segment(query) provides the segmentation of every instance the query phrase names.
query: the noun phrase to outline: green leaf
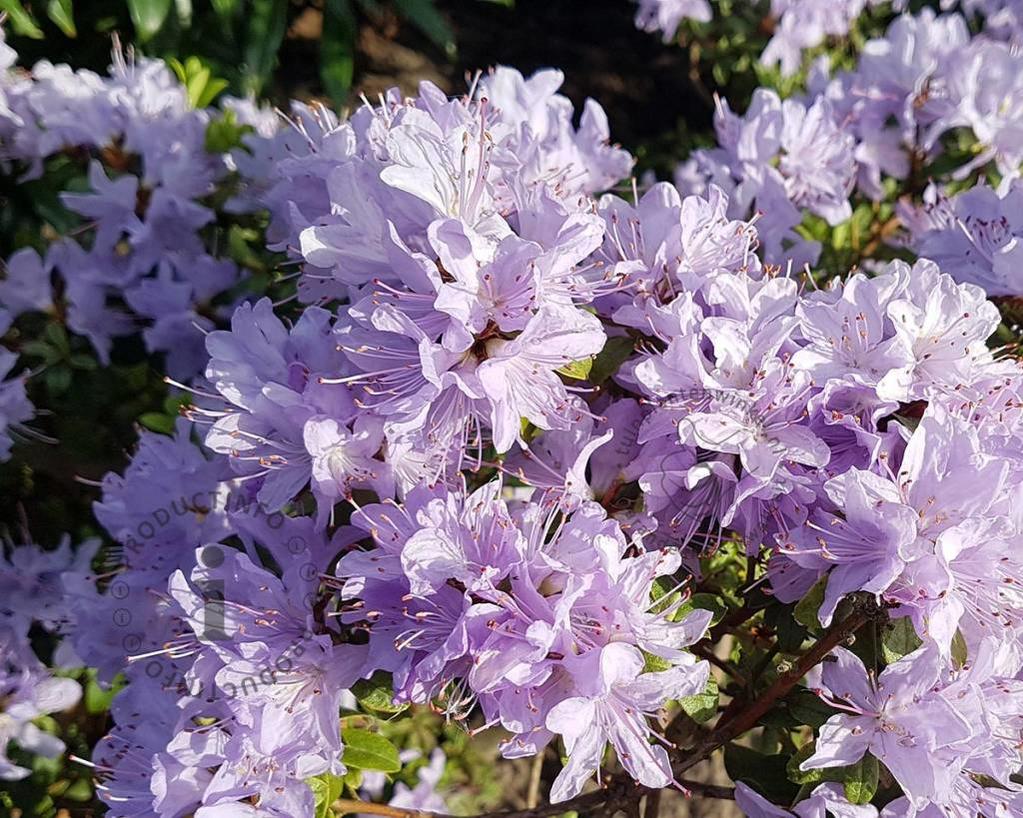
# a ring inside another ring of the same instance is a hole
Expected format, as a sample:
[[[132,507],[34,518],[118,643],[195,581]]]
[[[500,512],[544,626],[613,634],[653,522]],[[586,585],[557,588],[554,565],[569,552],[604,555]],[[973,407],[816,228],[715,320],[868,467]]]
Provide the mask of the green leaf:
[[[238,123],[235,112],[231,110],[225,110],[219,118],[211,120],[208,125],[205,136],[205,146],[207,151],[211,153],[226,153],[243,145],[243,136],[254,131],[252,126]]]
[[[962,668],[966,663],[968,659],[968,648],[964,636],[958,628],[951,643],[951,657],[958,668]]]
[[[815,752],[815,742],[809,742],[801,747],[795,754],[790,757],[786,765],[786,774],[789,780],[799,785],[814,784],[824,781],[825,769],[816,769],[803,771],[798,767]]]
[[[23,6],[20,0],[0,0],[0,12],[5,12],[9,18],[16,34],[36,39],[43,39],[44,35],[33,17]]]
[[[653,672],[661,672],[669,669],[674,666],[670,661],[641,649],[644,659],[644,672],[648,673]]]
[[[316,818],[332,818],[333,814],[330,807],[332,803],[342,796],[344,785],[344,778],[327,773],[305,780],[305,782],[313,792],[314,796]]]
[[[590,372],[590,378],[593,384],[600,384],[616,373],[622,364],[632,354],[634,343],[632,338],[625,336],[614,336],[608,338],[602,350],[594,359]]]
[[[186,82],[186,89],[190,106],[194,108],[200,107],[198,103],[211,79],[212,73],[208,67],[200,65],[198,69],[192,74],[188,78]]]
[[[695,721],[702,723],[708,721],[716,715],[719,701],[719,691],[716,679],[712,676],[709,680],[706,688],[703,693],[685,697],[679,699],[679,703],[685,713]]]
[[[724,759],[726,770],[733,781],[741,780],[753,786],[768,798],[776,803],[790,803],[798,788],[788,780],[786,773],[787,758],[779,754],[769,755],[733,743],[725,747]]]
[[[381,671],[377,671],[368,679],[360,679],[350,690],[363,709],[383,713],[398,713],[407,708],[407,704],[393,704],[393,683],[391,674]]]
[[[195,56],[189,56],[183,64],[175,58],[169,58],[168,63],[174,71],[181,83],[185,86],[190,106],[195,109],[206,108],[218,94],[228,86],[228,82],[221,78],[213,78],[211,69]]]
[[[183,30],[191,27],[193,13],[192,0],[175,0],[178,20]]]
[[[412,23],[436,45],[445,51],[446,55],[453,59],[457,51],[455,43],[454,33],[444,17],[438,12],[432,0],[393,0],[393,4],[399,14],[407,19]]]
[[[575,380],[584,380],[588,378],[590,373],[593,362],[593,357],[574,361],[559,369],[558,373]]]
[[[225,22],[231,22],[240,7],[239,0],[211,0],[211,4],[216,14]]]
[[[63,394],[70,388],[72,380],[72,371],[66,366],[61,365],[46,370],[43,376],[45,380],[47,388],[52,394],[57,395]]]
[[[244,62],[245,92],[250,93],[259,93],[274,68],[277,54],[286,31],[288,1],[284,0],[255,0],[248,16],[248,23],[244,49]]]
[[[21,350],[22,354],[40,358],[47,364],[53,363],[61,359],[59,351],[45,341],[37,340],[27,342],[22,345]]]
[[[853,804],[861,805],[869,803],[877,792],[879,780],[879,765],[877,759],[868,752],[857,764],[844,768],[843,782],[846,799]]]
[[[326,0],[324,5],[323,28],[320,44],[320,74],[324,87],[333,100],[340,104],[347,98],[353,80],[358,23],[350,0]]]
[[[366,770],[375,770],[383,772],[397,772],[402,768],[397,748],[380,734],[358,728],[342,729],[342,739],[344,746],[343,762],[346,766]]]
[[[728,609],[726,605],[718,596],[708,593],[698,593],[692,595],[686,603],[680,607],[679,613],[674,621],[679,621],[684,618],[686,614],[696,609],[706,610],[712,612],[711,625],[717,624],[724,617]]]
[[[355,796],[358,790],[362,785],[363,777],[363,773],[362,769],[352,768],[347,770],[343,778],[344,786]]]
[[[796,605],[793,612],[795,620],[804,626],[812,633],[818,633],[822,630],[819,618],[819,610],[823,603],[828,576],[823,576]]]
[[[210,105],[219,94],[228,87],[229,83],[226,79],[220,78],[212,78],[206,85],[202,92],[196,100],[195,107],[199,109],[205,108]]]
[[[72,368],[88,371],[94,370],[98,368],[98,363],[95,357],[86,353],[78,353],[70,356],[68,361]]]
[[[48,323],[44,331],[45,336],[48,342],[65,357],[70,354],[70,343],[66,331],[62,325],[55,323]]]
[[[814,727],[821,727],[836,711],[824,702],[816,695],[808,689],[801,687],[791,693],[783,700],[789,713],[799,724]]]
[[[191,397],[188,393],[169,394],[164,400],[162,406],[165,414],[175,417],[179,415],[182,407],[192,405]]]
[[[913,652],[922,645],[922,641],[917,634],[909,617],[903,617],[894,620],[886,626],[882,635],[882,654],[886,663],[890,664]]]
[[[105,689],[98,684],[95,677],[95,671],[90,670],[88,679],[84,686],[84,702],[86,710],[90,714],[95,715],[107,712],[114,697],[124,684],[117,683]]]
[[[140,41],[145,42],[151,39],[162,27],[169,13],[171,6],[171,0],[127,0],[132,21]]]
[[[808,633],[807,629],[797,621],[787,610],[783,610],[776,624],[777,644],[781,652],[793,655],[800,653],[803,642],[807,639]]]
[[[73,0],[49,0],[47,7],[47,15],[63,32],[67,36],[72,38],[76,37],[77,33],[73,17]]]
[[[141,415],[138,420],[143,427],[152,431],[163,434],[172,434],[174,431],[174,418],[158,412],[148,412]]]

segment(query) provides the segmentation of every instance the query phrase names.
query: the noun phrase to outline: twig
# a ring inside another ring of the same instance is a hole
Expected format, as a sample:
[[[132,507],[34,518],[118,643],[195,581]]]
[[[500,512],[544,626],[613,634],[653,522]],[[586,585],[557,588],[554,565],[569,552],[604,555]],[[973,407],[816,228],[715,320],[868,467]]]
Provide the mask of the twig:
[[[678,779],[678,783],[693,793],[712,798],[723,800],[734,800],[735,796],[734,788],[703,783],[686,779]]]
[[[783,674],[760,696],[746,705],[740,698],[733,701],[734,709],[730,706],[723,715],[720,723],[705,741],[696,747],[687,758],[680,760],[675,769],[676,776],[689,769],[710,755],[716,750],[753,727],[773,706],[780,699],[790,692],[809,670],[821,662],[828,654],[870,619],[869,612],[861,610],[853,613],[826,633],[803,655],[789,671]]]
[[[719,657],[708,647],[701,643],[697,643],[690,647],[691,652],[695,655],[706,660],[736,681],[745,685],[745,679],[735,666],[730,662]]]
[[[716,750],[753,727],[778,701],[790,692],[809,670],[818,664],[834,649],[870,619],[870,611],[858,610],[834,626],[805,653],[788,672],[784,673],[759,697],[747,705],[737,697],[722,716],[719,725],[684,759],[679,760],[674,769],[679,784],[694,793],[717,799],[734,799],[734,790],[681,778],[681,774],[709,756]],[[547,818],[572,811],[580,812],[587,808],[602,806],[608,816],[637,803],[644,794],[655,799],[647,803],[646,818],[655,818],[658,804],[656,793],[631,781],[614,782],[608,781],[605,787],[558,804],[548,804],[515,811],[500,811],[481,814],[475,818]],[[338,799],[330,806],[338,813],[379,815],[388,818],[454,818],[446,814],[407,809],[353,799]]]
[[[354,799],[338,799],[331,804],[331,810],[338,814],[368,814],[386,816],[393,818],[450,818],[441,814],[408,809]]]
[[[476,818],[547,818],[568,812],[577,811],[607,803],[619,804],[633,797],[639,798],[643,790],[639,786],[630,784],[622,787],[609,786],[557,804],[547,804],[524,810],[490,812],[476,816]],[[355,799],[337,799],[331,804],[331,809],[338,813],[349,814],[367,814],[385,816],[389,818],[455,818],[450,815],[369,802]]]
[[[644,818],[658,818],[661,796],[661,790],[655,790],[647,793],[644,809]]]
[[[545,752],[541,751],[536,754],[533,760],[528,788],[527,790],[526,807],[530,809],[535,809],[539,803],[543,763]]]

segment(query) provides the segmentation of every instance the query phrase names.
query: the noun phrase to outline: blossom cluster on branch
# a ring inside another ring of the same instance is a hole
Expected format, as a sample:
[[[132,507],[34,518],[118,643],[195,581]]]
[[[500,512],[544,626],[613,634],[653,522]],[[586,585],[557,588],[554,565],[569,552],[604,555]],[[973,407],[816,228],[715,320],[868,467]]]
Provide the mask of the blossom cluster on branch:
[[[548,797],[571,811],[604,787],[607,807],[683,783],[682,773],[723,747],[739,805],[750,817],[1001,818],[1023,814],[1023,370],[994,297],[1023,295],[1015,204],[1023,146],[1014,121],[1020,54],[987,29],[973,38],[962,16],[900,15],[847,72],[815,71],[801,99],[761,88],[742,117],[719,102],[716,147],[694,152],[672,183],[627,187],[634,159],[611,141],[605,112],[590,99],[577,120],[558,71],[492,70],[452,99],[428,82],[410,99],[393,90],[344,117],[296,102],[284,118],[237,99],[206,109],[161,61],[116,59],[109,78],[46,63],[21,73],[7,48],[0,92],[0,158],[26,182],[69,163],[88,186],[60,197],[77,225],[48,246],[12,255],[0,286],[0,327],[55,312],[108,363],[112,339],[139,333],[180,390],[181,417],[165,431],[142,431],[128,467],[101,479],[93,513],[109,539],[48,551],[26,541],[0,563],[0,779],[28,775],[4,750],[60,754],[64,746],[33,721],[76,704],[75,668],[91,668],[100,685],[114,685],[110,729],[90,750],[99,796],[113,818],[294,818],[325,813],[342,788],[376,798],[402,762],[376,718],[430,709],[476,733],[499,730],[503,757],[561,756]],[[855,224],[862,205],[901,221],[863,246],[861,270],[814,268],[825,256],[813,230]],[[442,755],[433,755],[414,786],[395,786],[391,811],[438,810]],[[229,224],[265,226],[265,252],[285,274],[267,288]],[[33,413],[20,378],[0,384],[0,428],[16,432]],[[789,778],[766,782],[737,762],[753,733]],[[668,31],[681,15],[706,16],[705,4],[644,4],[639,14]],[[55,641],[51,676],[34,652],[29,630]],[[781,33],[805,4],[776,7]],[[864,3],[830,4],[829,13],[859,15]]]

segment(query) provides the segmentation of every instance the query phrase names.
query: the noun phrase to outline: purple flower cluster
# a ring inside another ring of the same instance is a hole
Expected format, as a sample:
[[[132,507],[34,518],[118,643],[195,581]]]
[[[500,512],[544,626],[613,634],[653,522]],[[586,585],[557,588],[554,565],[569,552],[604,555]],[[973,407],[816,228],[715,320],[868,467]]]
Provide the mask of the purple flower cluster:
[[[41,60],[28,73],[14,67],[16,56],[0,34],[0,163],[24,182],[44,175],[51,160],[66,156],[87,174],[86,186],[61,194],[61,202],[81,226],[50,245],[42,257],[32,249],[17,252],[6,263],[7,278],[0,284],[0,308],[12,319],[25,312],[50,310],[52,303],[51,273],[59,274],[69,328],[89,339],[102,363],[108,363],[113,339],[142,331],[148,351],[166,354],[166,370],[174,377],[191,378],[203,365],[203,335],[232,304],[221,297],[239,281],[240,272],[233,261],[210,252],[209,232],[216,216],[209,199],[231,168],[228,158],[206,148],[207,127],[218,112],[193,108],[186,89],[163,61],[133,58],[116,51],[108,77]],[[228,106],[243,118],[248,109],[244,103],[228,101]],[[245,119],[266,127],[255,112]]]
[[[715,117],[718,148],[696,150],[675,172],[675,184],[683,191],[704,195],[715,184],[730,195],[729,215],[737,219],[756,219],[768,263],[817,264],[822,246],[804,231],[808,215],[836,228],[850,220],[857,195],[876,204],[891,197],[893,188],[914,192],[933,180],[919,204],[907,195],[897,208],[904,232],[891,240],[908,246],[916,255],[934,260],[958,281],[979,284],[991,296],[1023,294],[1023,284],[1012,262],[1015,244],[1014,188],[1023,162],[1023,146],[1018,137],[1023,102],[1023,60],[1016,46],[987,31],[972,37],[965,17],[925,9],[917,15],[902,14],[893,21],[884,37],[867,41],[855,69],[830,76],[827,56],[813,64],[805,97],[781,100],[774,90],[758,88],[745,114],[738,116],[720,99]],[[981,183],[993,177],[998,180],[994,190]]]
[[[295,265],[298,299],[237,304],[226,329],[205,323],[205,373],[190,380],[193,402],[171,436],[144,432],[125,474],[104,477],[94,515],[117,544],[92,572],[93,545],[48,554],[22,545],[0,569],[0,614],[16,659],[0,680],[0,735],[52,753],[29,720],[72,699],[49,691],[24,639],[32,620],[64,637],[59,665],[94,667],[103,682],[126,679],[111,708],[115,724],[91,756],[113,818],[295,818],[316,813],[310,778],[347,774],[340,715],[360,683],[387,684],[391,707],[423,705],[460,722],[503,731],[500,753],[516,759],[559,747],[566,759],[550,790],[551,801],[570,801],[604,773],[610,745],[623,772],[648,789],[676,786],[680,751],[657,718],[666,706],[708,691],[714,616],[689,597],[710,559],[723,550],[748,563],[746,587],[721,590],[729,599],[761,589],[777,608],[811,602],[815,634],[857,611],[905,631],[907,648],[873,663],[839,645],[804,680],[830,710],[798,772],[851,768],[869,755],[890,772],[886,817],[1002,818],[1023,813],[1020,746],[1023,735],[1023,374],[1019,361],[988,345],[1002,318],[987,296],[1017,293],[1015,182],[1023,148],[1013,139],[1017,51],[991,34],[971,38],[962,16],[902,15],[883,39],[869,42],[854,71],[815,79],[805,100],[759,90],[744,116],[719,103],[716,148],[695,152],[678,177],[626,199],[609,191],[631,171],[632,157],[609,142],[606,117],[588,100],[576,126],[557,71],[493,70],[453,100],[426,82],[412,100],[391,91],[343,121],[324,109],[295,104],[285,127],[256,130],[227,158],[203,152],[204,113],[187,109],[161,63],[117,66],[110,80],[45,65],[3,87],[15,145],[39,145],[38,160],[71,143],[138,156],[142,171],[114,177],[92,163],[89,194],[67,194],[67,205],[92,221],[90,243],[62,240],[44,260],[29,250],[12,257],[0,294],[11,311],[46,309],[51,266],[74,288],[102,254],[105,280],[91,290],[100,317],[115,283],[139,315],[178,310],[151,340],[187,317],[236,277],[197,238],[213,212],[201,202],[229,166],[239,171],[228,209],[269,215],[268,245]],[[879,261],[819,286],[799,273],[821,253],[800,228],[808,218],[836,227],[850,219],[855,190],[869,197],[954,148],[948,140],[967,127],[977,142],[963,177],[992,162],[1005,186],[929,195],[929,209],[901,208],[918,261]],[[878,818],[829,778],[783,808],[740,781],[734,797],[752,818]],[[845,4],[776,3],[782,37],[790,14],[821,15],[790,30],[799,50],[836,31]],[[432,763],[415,790],[396,790],[396,804],[439,809]],[[641,16],[666,28],[704,4],[642,3]],[[32,413],[22,393],[0,391],[0,420],[13,427]],[[757,672],[779,672],[769,652]]]
[[[916,207],[908,205],[903,208],[902,221],[908,231],[907,244],[921,256],[931,258],[958,281],[980,285],[991,297],[1023,295],[1023,268],[1020,263],[1019,240],[1023,233],[1018,206],[1023,191],[1018,180],[1014,180],[1001,192],[985,185],[977,185],[951,197],[933,185],[928,187],[922,204]]]
[[[708,666],[682,649],[701,638],[712,616],[707,610],[678,615],[682,600],[655,610],[650,599],[655,579],[675,573],[681,564],[678,550],[632,550],[619,525],[595,502],[583,502],[567,515],[555,497],[512,506],[502,499],[502,481],[491,481],[476,491],[415,488],[402,503],[361,507],[351,521],[369,534],[375,547],[346,554],[336,568],[344,582],[342,622],[364,623],[370,633],[365,674],[382,669],[393,675],[396,700],[424,703],[440,699],[453,714],[479,705],[489,724],[499,724],[512,735],[502,745],[506,758],[535,754],[560,734],[571,758],[551,789],[552,801],[575,796],[599,766],[607,743],[614,746],[623,765],[637,781],[652,787],[667,787],[674,779],[665,749],[649,742],[652,731],[646,719],[667,699],[700,694],[708,681]],[[663,659],[664,669],[645,674],[644,654]]]
[[[771,38],[760,56],[761,64],[768,67],[777,67],[783,77],[793,77],[804,65],[804,52],[818,47],[830,40],[846,38],[862,14],[869,9],[884,5],[882,0],[770,0],[770,4],[737,0],[737,4],[764,5],[770,22]],[[1023,43],[1023,11],[1016,0],[940,0],[941,11],[958,11],[969,21],[975,21],[987,38],[1013,45]],[[674,40],[683,21],[690,20],[705,23],[713,18],[712,6],[708,0],[633,0],[639,4],[635,18],[636,26],[645,31],[662,33],[665,43]],[[893,11],[904,12],[910,5],[904,0],[894,0],[891,4]]]
[[[58,737],[41,729],[34,721],[40,717],[74,707],[81,695],[81,688],[76,680],[55,676],[34,652],[29,639],[29,629],[35,624],[53,634],[65,633],[74,627],[74,619],[61,583],[63,577],[84,576],[88,571],[90,561],[100,545],[99,539],[83,542],[74,551],[66,538],[56,550],[45,551],[35,544],[18,545],[4,541],[4,551],[9,550],[9,557],[0,552],[0,781],[19,780],[29,775],[31,770],[12,761],[7,754],[12,743],[21,751],[52,758],[60,756],[66,747]],[[52,663],[56,666],[76,667],[81,664],[62,642]]]
[[[869,6],[880,5],[881,0],[772,0],[767,10],[772,22],[773,35],[759,59],[766,66],[778,66],[783,76],[794,75],[801,68],[803,51],[822,45],[827,39],[846,37],[855,21]],[[711,21],[713,14],[709,0],[636,0],[639,4],[635,21],[638,28],[650,32],[661,31],[666,43],[675,39],[679,25],[686,19],[702,22]],[[1004,28],[1014,26],[1016,19],[1014,13],[1006,10],[1004,22],[994,23]],[[992,3],[973,2],[974,7],[996,5]],[[744,4],[750,0],[737,0]],[[904,5],[897,0],[895,6]]]
[[[10,451],[16,437],[25,431],[24,422],[30,420],[35,415],[35,409],[27,397],[25,390],[25,375],[10,375],[17,362],[17,355],[0,347],[0,462],[10,459]],[[0,323],[4,319],[0,315]]]

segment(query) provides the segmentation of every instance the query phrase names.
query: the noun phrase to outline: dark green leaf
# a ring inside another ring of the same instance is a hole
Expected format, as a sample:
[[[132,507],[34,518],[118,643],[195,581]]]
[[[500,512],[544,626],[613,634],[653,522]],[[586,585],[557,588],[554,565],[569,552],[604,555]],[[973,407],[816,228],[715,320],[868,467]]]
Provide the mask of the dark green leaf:
[[[670,669],[674,665],[670,661],[644,650],[642,652],[644,659],[644,672],[658,672]]]
[[[691,717],[694,721],[702,723],[710,720],[717,712],[719,697],[719,691],[716,679],[711,677],[704,692],[696,695],[684,697],[679,700],[680,705],[686,714]]]
[[[44,334],[48,342],[65,357],[70,354],[70,346],[67,334],[63,326],[56,323],[50,323],[45,326]]]
[[[84,353],[70,355],[69,362],[72,368],[89,371],[94,370],[98,368],[98,362],[91,354]]]
[[[171,0],[127,0],[131,18],[139,40],[145,42],[151,39],[162,27],[169,13],[171,6]]]
[[[255,0],[249,14],[244,50],[244,58],[245,92],[258,93],[262,88],[274,67],[278,51],[286,31],[288,0]]]
[[[162,405],[165,413],[172,416],[176,416],[180,413],[181,407],[191,405],[191,395],[179,393],[169,395],[165,398]]]
[[[193,13],[192,0],[175,0],[178,20],[180,25],[184,30],[191,26]]]
[[[434,44],[443,49],[449,58],[453,58],[456,53],[454,34],[444,17],[437,10],[432,0],[393,0],[394,6],[401,15],[406,18],[424,33]]]
[[[47,7],[47,16],[69,37],[76,37],[77,33],[73,17],[73,4],[72,0],[49,0]]]
[[[205,146],[207,151],[211,153],[226,153],[243,145],[242,139],[244,135],[254,130],[250,125],[238,123],[235,113],[227,109],[219,118],[213,120],[208,124],[205,136]]]
[[[40,358],[47,364],[53,363],[60,360],[61,356],[58,350],[44,341],[38,340],[25,342],[21,347],[21,352],[26,355]]]
[[[809,742],[800,748],[788,761],[786,767],[786,774],[790,781],[800,785],[815,784],[824,780],[825,769],[817,769],[802,771],[799,766],[815,752],[815,742]]]
[[[324,5],[323,30],[320,44],[321,78],[325,89],[335,102],[342,104],[347,97],[353,78],[358,23],[350,0],[326,0]]]
[[[397,748],[381,735],[367,730],[356,728],[342,729],[342,740],[344,744],[343,762],[346,766],[366,770],[375,770],[383,772],[397,772],[402,768]]]
[[[590,378],[593,384],[600,384],[616,373],[622,364],[631,355],[634,345],[633,340],[626,336],[609,337],[602,350],[594,359],[590,372]]]
[[[369,679],[361,679],[352,687],[351,691],[363,709],[386,713],[397,713],[403,711],[409,705],[403,704],[395,705],[393,701],[393,682],[390,674],[379,670]]]
[[[846,797],[851,803],[861,805],[869,803],[874,796],[878,788],[879,778],[879,765],[877,759],[868,752],[857,764],[844,768],[843,783]]]
[[[94,715],[107,712],[114,697],[122,685],[113,685],[106,689],[102,688],[95,679],[95,673],[90,670],[90,675],[84,686],[84,702],[87,712]]]
[[[776,624],[777,643],[780,651],[784,653],[793,654],[799,653],[802,645],[809,635],[807,629],[796,620],[786,607],[781,613]]]
[[[957,667],[962,668],[966,663],[968,659],[968,647],[965,638],[958,628],[951,643],[951,656]]]
[[[174,430],[174,418],[164,414],[156,412],[148,412],[142,414],[139,418],[139,423],[144,427],[152,431],[164,434],[172,434]]]
[[[737,744],[730,744],[725,747],[724,759],[727,772],[734,781],[742,781],[753,786],[769,799],[780,804],[789,804],[799,788],[788,780],[786,773],[787,758],[782,755],[767,755]]]
[[[568,378],[576,380],[584,380],[588,378],[590,373],[593,362],[593,358],[585,358],[585,359],[574,361],[559,369],[558,372]]]
[[[909,617],[903,617],[894,620],[886,626],[882,635],[882,654],[886,663],[892,663],[911,653],[921,646],[922,641],[917,634]]]
[[[818,727],[825,723],[836,711],[826,704],[816,695],[806,688],[798,688],[783,700],[787,710],[798,723],[808,725],[812,727]]]
[[[211,0],[211,3],[217,15],[226,22],[230,22],[236,14],[240,6],[239,0]]]
[[[5,12],[9,18],[16,34],[36,39],[41,39],[45,36],[33,17],[23,6],[20,0],[0,0],[0,12]]]
[[[344,785],[344,778],[326,773],[304,781],[314,793],[315,813],[316,818],[332,818],[333,813],[330,808],[332,803],[342,796]]]
[[[821,633],[821,626],[819,618],[819,611],[823,601],[828,577],[824,575],[796,605],[794,611],[795,620],[804,626],[812,633]]]
[[[706,610],[712,612],[711,625],[717,624],[724,616],[727,612],[727,607],[723,601],[716,595],[708,593],[698,593],[692,595],[689,599],[680,609],[679,614],[674,621],[682,620],[686,614],[696,609]]]
[[[66,366],[61,365],[50,368],[45,371],[44,378],[48,389],[52,394],[57,395],[63,394],[70,388],[72,380],[72,371]]]

